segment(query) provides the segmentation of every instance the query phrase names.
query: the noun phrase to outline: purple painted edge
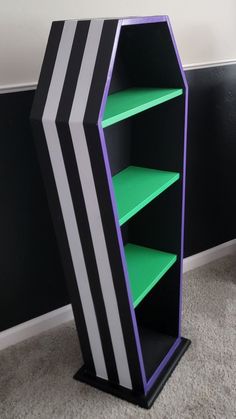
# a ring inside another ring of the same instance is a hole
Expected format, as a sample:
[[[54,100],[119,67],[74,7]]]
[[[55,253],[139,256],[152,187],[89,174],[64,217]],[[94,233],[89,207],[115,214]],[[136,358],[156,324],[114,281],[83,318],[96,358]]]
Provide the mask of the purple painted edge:
[[[122,18],[121,20],[121,24],[122,26],[139,24],[150,23],[166,22],[168,20],[168,16],[162,15],[158,16],[138,16]]]
[[[175,351],[179,345],[181,341],[181,327],[182,305],[182,285],[183,263],[184,234],[184,226],[185,204],[185,192],[186,170],[186,159],[187,137],[187,126],[188,104],[188,87],[186,79],[174,37],[169,18],[170,17],[166,16],[166,20],[175,52],[179,68],[183,81],[185,89],[185,103],[184,126],[184,140],[183,163],[183,176],[182,180],[183,184],[182,193],[182,204],[181,227],[181,241],[180,264],[180,285],[179,308],[179,324],[178,337],[174,344],[148,382],[145,387],[145,393],[149,390],[154,383],[158,376],[162,371],[165,366],[173,355]]]
[[[163,370],[164,368],[171,358],[179,345],[181,341],[181,339],[182,338],[178,337],[167,354],[159,365],[158,367],[149,380],[146,384],[145,389],[145,394],[148,392],[155,382],[159,375]]]
[[[116,226],[118,239],[126,283],[128,297],[133,324],[138,353],[143,381],[145,394],[147,393],[154,383],[161,372],[175,352],[181,341],[181,324],[182,302],[182,284],[183,262],[184,230],[185,198],[186,159],[187,133],[188,98],[188,87],[186,79],[179,55],[171,26],[170,21],[168,16],[153,16],[149,17],[136,17],[132,18],[118,19],[118,25],[114,44],[109,68],[98,120],[98,125],[105,164],[112,203],[113,210]],[[183,168],[182,210],[181,231],[181,244],[180,267],[180,291],[179,314],[179,332],[178,337],[172,347],[169,351],[148,382],[147,383],[143,360],[135,313],[133,307],[130,287],[128,279],[128,274],[124,251],[123,241],[121,234],[113,188],[112,179],[105,141],[104,132],[102,126],[102,119],[109,90],[115,59],[121,27],[121,26],[146,23],[154,23],[156,22],[167,22],[168,27],[174,48],[179,67],[185,88],[185,110],[184,133],[184,145]]]
[[[179,312],[179,337],[181,334],[181,329],[182,307],[182,285],[183,267],[184,245],[184,233],[185,211],[185,202],[186,180],[186,165],[187,143],[187,135],[188,113],[188,86],[185,74],[182,65],[175,40],[170,22],[169,17],[167,17],[167,22],[175,52],[181,74],[185,88],[185,103],[184,126],[184,139],[183,162],[183,167],[182,190],[182,208],[181,231],[181,252],[180,259],[181,257],[180,270],[180,289]]]
[[[112,75],[119,38],[121,27],[121,20],[119,20],[118,23],[115,39],[112,53],[105,87],[102,101],[98,119],[98,126],[104,161],[105,163],[109,189],[112,203],[113,211],[115,222],[120,251],[124,273],[127,291],[128,298],[133,326],[137,349],[141,372],[142,379],[143,383],[143,387],[145,390],[146,378],[141,348],[136,319],[133,306],[127,268],[124,250],[123,240],[121,234],[117,210],[117,206],[115,200],[114,192],[111,173],[110,168],[107,152],[105,140],[104,131],[102,127],[102,116],[104,112],[106,102],[109,90]]]

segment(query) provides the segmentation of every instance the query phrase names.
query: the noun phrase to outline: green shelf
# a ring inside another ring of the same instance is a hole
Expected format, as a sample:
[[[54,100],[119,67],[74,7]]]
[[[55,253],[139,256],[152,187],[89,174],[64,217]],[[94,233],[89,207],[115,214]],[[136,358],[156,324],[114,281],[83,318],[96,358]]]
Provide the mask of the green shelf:
[[[130,243],[125,246],[125,253],[131,289],[133,304],[134,308],[138,306],[138,305],[149,292],[177,260],[177,256],[176,255],[159,251],[145,247],[135,245]]]
[[[164,102],[172,99],[183,94],[183,89],[179,88],[132,88],[125,90],[121,91],[112,94],[108,96],[105,110],[102,122],[102,127],[104,128],[109,126],[134,115]]]
[[[113,177],[113,183],[114,189],[118,212],[119,221],[120,225],[124,224],[127,221],[145,206],[171,185],[179,179],[179,173],[163,171],[134,166],[130,166]]]

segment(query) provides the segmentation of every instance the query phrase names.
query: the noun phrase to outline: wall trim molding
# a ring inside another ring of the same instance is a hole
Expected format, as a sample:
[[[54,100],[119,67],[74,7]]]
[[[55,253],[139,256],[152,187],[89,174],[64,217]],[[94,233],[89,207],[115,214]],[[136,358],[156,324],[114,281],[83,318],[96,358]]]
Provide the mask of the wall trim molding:
[[[222,257],[236,253],[236,239],[233,239],[233,240],[223,243],[215,247],[208,249],[207,250],[186,258],[184,258],[183,265],[183,272],[185,273],[189,271],[205,265],[218,259]]]
[[[182,65],[185,71],[200,69],[230,65],[236,64],[236,57],[235,59],[231,59],[223,60],[208,62],[196,63]],[[37,86],[37,81],[33,81],[29,83],[20,83],[5,85],[0,85],[0,94],[12,93],[30,90],[35,90]]]
[[[208,68],[215,67],[232,65],[236,64],[236,57],[235,59],[221,60],[217,61],[205,62],[199,63],[187,64],[183,65],[184,70],[186,71],[190,70],[194,70]]]
[[[0,333],[0,350],[4,349],[10,346],[20,342],[24,340],[37,335],[48,330],[60,325],[73,319],[73,315],[72,308],[70,304],[62,307],[23,323],[8,329]]]
[[[4,331],[0,333],[0,350],[4,349],[17,343],[51,329],[73,319],[73,314],[71,305],[70,304],[45,314]],[[198,267],[203,266],[222,257],[236,253],[236,239],[232,240],[184,259],[183,264],[183,272],[185,273]]]
[[[37,87],[37,82],[32,82],[30,83],[23,83],[7,85],[0,85],[0,94],[14,93],[19,92],[31,90],[35,90]]]

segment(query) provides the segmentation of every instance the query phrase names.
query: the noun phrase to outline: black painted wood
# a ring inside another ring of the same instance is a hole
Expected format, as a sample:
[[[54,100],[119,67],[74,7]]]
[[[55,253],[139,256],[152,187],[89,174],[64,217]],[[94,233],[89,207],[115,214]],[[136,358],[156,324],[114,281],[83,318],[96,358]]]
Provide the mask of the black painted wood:
[[[133,217],[126,224],[122,229],[125,241],[176,254],[180,258],[181,248],[182,200],[183,168],[184,138],[185,104],[185,88],[181,75],[167,24],[167,22],[148,25],[138,25],[124,26],[121,31],[111,82],[110,93],[128,86],[183,87],[183,95],[152,108],[105,129],[105,136],[112,176],[129,165],[175,172],[180,173],[180,178],[176,184]],[[160,283],[154,288],[155,296],[155,305],[152,297],[148,294],[145,298],[141,309],[136,309],[138,330],[140,338],[146,376],[149,379],[170,349],[179,334],[179,300],[180,264],[176,263],[171,280],[163,279],[166,285],[159,296]],[[164,327],[163,322],[164,318],[168,320]]]
[[[137,86],[177,87],[183,87],[183,81],[181,77],[174,49],[172,47],[172,42],[168,27],[167,22],[159,23],[148,25],[131,25],[123,26],[121,30],[112,77],[110,92],[117,91],[128,87]]]
[[[100,283],[99,276],[87,214],[80,177],[78,171],[69,125],[65,121],[69,119],[74,97],[77,82],[78,74],[80,70],[90,24],[90,20],[78,22],[65,80],[56,119],[57,129],[67,175],[76,218],[81,242],[84,252],[84,257],[94,306],[103,350],[105,355],[105,362],[109,380],[115,382],[119,381],[107,317]],[[73,288],[70,294],[73,306],[76,307],[74,313],[79,310],[83,313],[82,307],[78,307],[77,298],[79,298],[79,293],[77,289],[76,297]],[[84,335],[87,331],[86,324],[81,332],[81,314],[77,321],[77,328],[80,333],[79,338],[81,343]],[[86,353],[89,346],[89,340],[84,345],[84,353]],[[68,274],[67,282],[71,281]],[[44,184],[47,185],[47,176]],[[76,277],[74,277],[74,283],[76,283]],[[79,221],[83,219],[83,224]]]
[[[45,104],[47,100],[47,95],[50,84],[59,45],[62,35],[64,26],[64,22],[53,22],[49,37],[48,42],[38,83],[39,88],[34,96],[33,105],[30,116],[31,125],[34,136],[34,142],[38,157],[41,171],[44,180],[44,184],[47,194],[50,212],[53,216],[52,219],[57,238],[57,240],[65,274],[68,275],[67,280],[68,288],[78,335],[83,358],[90,372],[95,374],[95,368],[87,329],[83,312],[81,300],[76,281],[76,277],[66,232],[65,225],[62,221],[63,215],[59,200],[49,153],[46,141],[42,141],[45,135],[41,119],[44,112]],[[77,28],[83,26],[83,30],[81,34],[82,38],[85,42],[86,25],[82,22],[77,24]],[[77,39],[77,33],[74,39],[75,43]]]
[[[177,261],[168,271],[162,279],[158,282],[158,286],[154,287],[136,308],[136,315],[139,329],[148,329],[155,335],[158,333],[176,338],[178,337],[179,331],[179,301],[180,285],[176,278],[178,278],[180,274],[180,264],[178,259]]]
[[[146,376],[148,380],[150,379],[155,372],[158,365],[162,362],[166,355],[174,344],[176,340],[176,337],[161,334],[157,332],[153,331],[153,329],[139,327],[139,331],[140,341],[142,350]]]
[[[151,407],[158,396],[177,365],[188,348],[192,341],[182,337],[180,343],[169,361],[166,365],[162,372],[157,378],[155,382],[151,388],[145,396],[142,394],[132,391],[120,386],[111,383],[107,383],[107,381],[99,378],[95,378],[89,374],[86,370],[85,366],[81,367],[79,371],[75,374],[74,378],[79,381],[86,383],[99,389],[103,391],[111,394],[146,409],[152,408]]]
[[[0,168],[1,172],[0,181],[1,198],[0,213],[0,228],[1,234],[0,249],[1,253],[0,264],[0,331],[8,328],[62,306],[68,303],[67,291],[46,198],[30,129],[29,116],[35,91],[0,94]],[[187,166],[185,244],[185,256],[189,256],[232,239],[236,237],[236,200],[234,192],[236,177],[235,161],[236,151],[236,65],[232,65],[198,70],[186,71],[190,92]]]

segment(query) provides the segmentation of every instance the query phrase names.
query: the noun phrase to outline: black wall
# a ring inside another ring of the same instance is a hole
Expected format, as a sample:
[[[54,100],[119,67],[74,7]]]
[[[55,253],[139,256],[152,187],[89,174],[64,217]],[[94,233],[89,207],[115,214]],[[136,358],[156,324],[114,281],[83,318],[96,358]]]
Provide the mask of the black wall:
[[[0,331],[6,329],[57,308],[68,303],[68,298],[54,232],[34,146],[29,123],[29,115],[34,94],[32,91],[0,95],[0,243]]]
[[[1,194],[0,209],[0,331],[1,331],[62,306],[69,302],[57,246],[33,142],[29,121],[29,115],[35,91],[28,91],[18,93],[0,94],[0,190]],[[189,256],[232,239],[236,237],[236,196],[235,192],[236,170],[236,65],[186,71],[190,91],[187,165],[185,243],[185,256]]]
[[[188,142],[187,163],[185,238],[185,257],[189,256],[215,246],[232,239],[236,238],[236,195],[235,191],[236,173],[236,65],[227,65],[229,66],[214,67],[206,69],[186,71],[190,91],[189,104]]]

